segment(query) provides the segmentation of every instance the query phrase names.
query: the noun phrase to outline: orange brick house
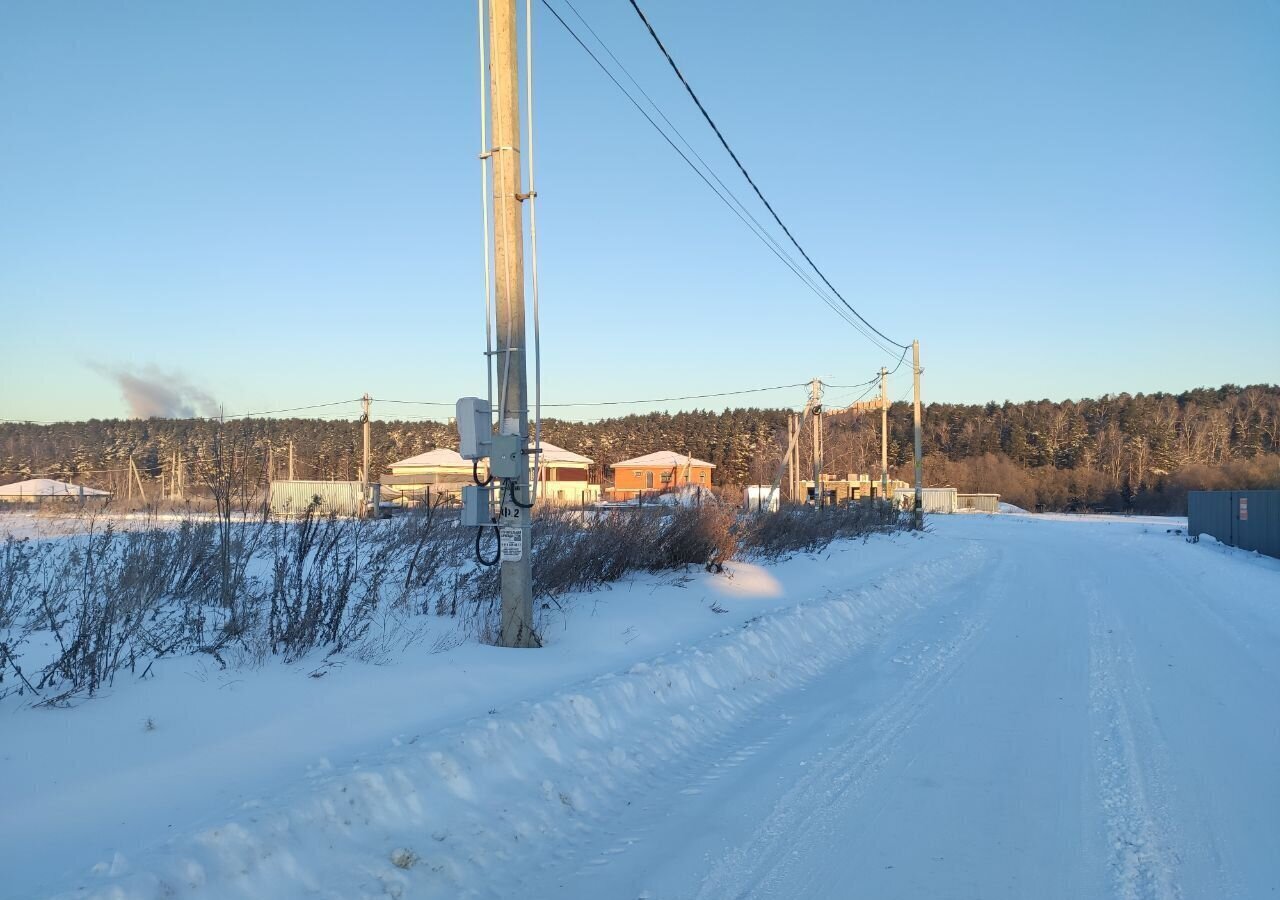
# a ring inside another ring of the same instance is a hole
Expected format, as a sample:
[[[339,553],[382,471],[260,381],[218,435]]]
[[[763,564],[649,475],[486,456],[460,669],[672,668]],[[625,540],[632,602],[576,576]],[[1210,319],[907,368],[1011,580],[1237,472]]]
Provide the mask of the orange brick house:
[[[663,493],[684,485],[711,487],[714,464],[671,451],[659,451],[612,464],[614,483],[612,494],[613,500],[627,500],[643,493]]]

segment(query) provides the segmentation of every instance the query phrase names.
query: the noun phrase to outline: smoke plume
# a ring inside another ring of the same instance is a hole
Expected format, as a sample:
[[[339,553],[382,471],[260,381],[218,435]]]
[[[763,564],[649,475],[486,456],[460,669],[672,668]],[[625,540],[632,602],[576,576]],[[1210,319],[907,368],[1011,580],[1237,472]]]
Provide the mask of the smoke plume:
[[[163,371],[153,365],[137,368],[93,364],[92,368],[100,374],[116,383],[127,406],[130,418],[190,418],[196,416],[214,416],[218,414],[217,404],[211,396],[177,373]]]

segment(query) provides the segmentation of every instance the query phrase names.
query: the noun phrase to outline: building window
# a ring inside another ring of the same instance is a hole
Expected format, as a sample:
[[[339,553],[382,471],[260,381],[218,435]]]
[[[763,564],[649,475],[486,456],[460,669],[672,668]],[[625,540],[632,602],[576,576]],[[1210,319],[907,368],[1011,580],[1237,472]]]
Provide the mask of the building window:
[[[705,482],[707,473],[705,472],[699,472],[699,482]]]
[[[643,477],[643,472],[640,470],[634,470],[632,475],[636,478],[640,478]]]

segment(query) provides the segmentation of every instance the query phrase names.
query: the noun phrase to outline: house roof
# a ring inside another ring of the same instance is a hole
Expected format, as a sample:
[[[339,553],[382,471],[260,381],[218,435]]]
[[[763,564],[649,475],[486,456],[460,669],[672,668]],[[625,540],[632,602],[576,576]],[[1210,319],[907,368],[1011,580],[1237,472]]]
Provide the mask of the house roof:
[[[632,459],[622,461],[612,464],[610,468],[647,467],[655,467],[668,468],[688,465],[706,468],[716,468],[714,464],[671,451],[657,451]]]
[[[542,451],[541,460],[543,464],[570,463],[589,465],[593,463],[592,459],[582,455],[565,449],[544,440],[541,444]]]
[[[471,461],[462,458],[457,451],[446,448],[439,448],[389,464],[388,468],[430,467],[471,469]],[[590,458],[567,450],[543,440],[542,445],[542,462],[561,465],[568,464],[589,465],[593,462]],[[486,461],[480,460],[480,468],[486,467]]]
[[[445,448],[438,448],[396,462],[390,463],[388,467],[392,469],[403,467],[437,467],[470,469],[472,465],[471,461],[464,459],[456,450]]]
[[[83,491],[83,496],[110,496],[110,492],[46,478],[35,478],[0,486],[0,497],[63,496],[79,497]]]

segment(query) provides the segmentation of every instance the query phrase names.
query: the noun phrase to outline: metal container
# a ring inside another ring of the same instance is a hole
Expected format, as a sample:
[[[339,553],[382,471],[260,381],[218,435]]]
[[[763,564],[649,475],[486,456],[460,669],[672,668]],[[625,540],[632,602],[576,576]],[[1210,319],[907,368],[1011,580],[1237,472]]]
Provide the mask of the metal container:
[[[1193,491],[1188,493],[1188,532],[1193,536],[1208,534],[1225,544],[1280,558],[1280,490],[1247,490],[1243,491]]]
[[[999,512],[999,494],[977,493],[958,493],[957,498],[957,509],[962,510],[969,510],[993,514]]]
[[[954,488],[922,488],[922,511],[926,513],[941,514],[948,514],[956,512],[958,491]],[[914,488],[903,488],[894,490],[894,502],[900,507],[908,509],[913,508],[915,495]]]
[[[744,490],[744,507],[746,511],[759,511],[778,512],[779,506],[780,490],[770,485],[747,485]]]
[[[321,481],[277,480],[270,483],[269,504],[272,514],[286,517],[303,515],[315,503],[315,511],[322,515],[360,516],[365,514],[367,503],[365,486],[359,481]]]

